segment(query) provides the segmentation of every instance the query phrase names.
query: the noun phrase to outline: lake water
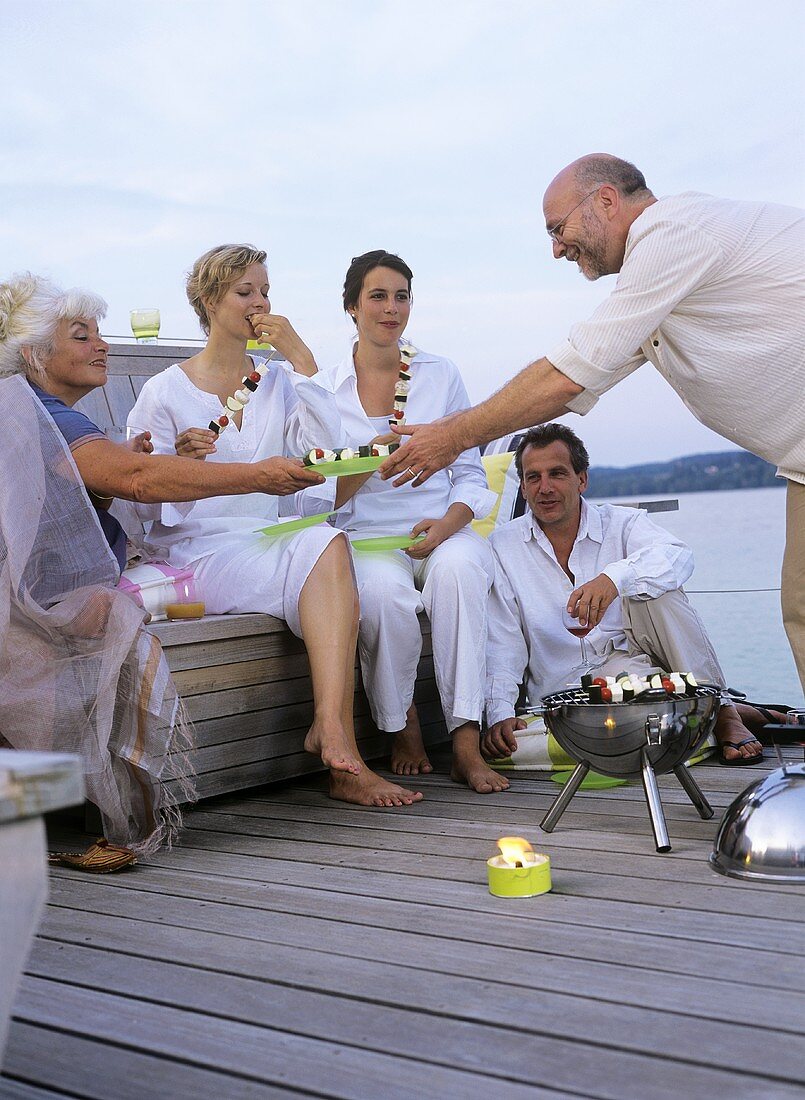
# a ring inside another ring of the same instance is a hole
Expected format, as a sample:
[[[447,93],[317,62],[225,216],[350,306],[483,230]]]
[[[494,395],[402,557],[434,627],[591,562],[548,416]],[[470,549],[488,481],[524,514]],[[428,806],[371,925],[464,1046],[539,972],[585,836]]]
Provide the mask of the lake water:
[[[680,494],[678,512],[653,513],[651,518],[693,547],[696,569],[685,587],[690,599],[703,618],[727,678],[728,685],[746,693],[749,698],[760,702],[778,702],[802,706],[803,695],[782,622],[779,587],[785,532],[785,491],[784,487]],[[768,588],[773,591],[748,591]]]

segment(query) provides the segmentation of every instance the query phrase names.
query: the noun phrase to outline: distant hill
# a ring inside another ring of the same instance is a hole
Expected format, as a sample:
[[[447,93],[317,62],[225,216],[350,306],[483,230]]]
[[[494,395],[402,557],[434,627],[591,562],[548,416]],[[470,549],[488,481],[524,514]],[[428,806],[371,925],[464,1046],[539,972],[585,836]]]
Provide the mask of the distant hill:
[[[592,467],[589,472],[589,487],[585,496],[589,498],[652,494],[678,494],[688,492],[726,490],[746,488],[784,486],[786,481],[775,476],[775,466],[743,450],[687,456],[667,462],[645,464],[622,468],[612,467]]]

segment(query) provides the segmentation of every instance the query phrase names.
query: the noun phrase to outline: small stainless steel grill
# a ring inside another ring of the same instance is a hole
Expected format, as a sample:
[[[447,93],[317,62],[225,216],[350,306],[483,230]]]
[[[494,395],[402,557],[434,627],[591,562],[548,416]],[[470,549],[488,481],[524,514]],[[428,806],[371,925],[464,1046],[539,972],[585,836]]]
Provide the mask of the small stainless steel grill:
[[[592,703],[583,688],[572,688],[551,694],[543,698],[543,711],[546,724],[563,749],[579,763],[541,823],[543,829],[551,833],[591,766],[605,775],[623,778],[641,777],[658,852],[666,852],[671,848],[656,779],[657,774],[673,771],[703,819],[711,818],[714,812],[683,763],[711,732],[716,721],[721,691],[716,685],[700,684],[691,695],[669,695],[663,690],[648,690],[626,703]]]

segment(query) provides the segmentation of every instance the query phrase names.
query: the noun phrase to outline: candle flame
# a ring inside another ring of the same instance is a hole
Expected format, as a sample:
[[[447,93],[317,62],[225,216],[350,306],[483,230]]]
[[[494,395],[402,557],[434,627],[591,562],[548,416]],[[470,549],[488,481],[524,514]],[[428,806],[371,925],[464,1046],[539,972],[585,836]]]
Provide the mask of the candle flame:
[[[604,723],[607,729],[614,729],[616,726],[616,720],[612,717],[608,716]]]
[[[496,841],[506,863],[513,866],[520,865],[533,862],[533,848],[526,839],[519,837],[504,837]]]

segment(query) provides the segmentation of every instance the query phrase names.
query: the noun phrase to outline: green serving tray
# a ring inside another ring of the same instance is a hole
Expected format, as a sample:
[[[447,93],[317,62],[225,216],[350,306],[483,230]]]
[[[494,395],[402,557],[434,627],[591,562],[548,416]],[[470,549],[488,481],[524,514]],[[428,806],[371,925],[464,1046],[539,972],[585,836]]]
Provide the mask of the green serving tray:
[[[260,533],[270,537],[290,534],[304,529],[319,525],[333,515],[333,511],[293,520],[286,521],[259,529],[254,533]]]
[[[342,461],[322,462],[305,467],[326,477],[348,476],[376,471],[388,456],[376,456],[378,457],[356,458]]]
[[[614,777],[605,776],[599,773],[590,770],[580,784],[580,789],[604,789],[624,785],[626,785],[627,780]],[[551,781],[560,785],[564,785],[568,780],[572,774],[572,769],[553,772],[550,776]]]
[[[380,536],[351,540],[351,544],[354,550],[363,553],[376,553],[407,549],[420,543],[425,537],[424,533],[414,538],[410,536]]]

